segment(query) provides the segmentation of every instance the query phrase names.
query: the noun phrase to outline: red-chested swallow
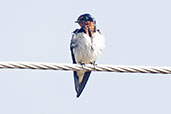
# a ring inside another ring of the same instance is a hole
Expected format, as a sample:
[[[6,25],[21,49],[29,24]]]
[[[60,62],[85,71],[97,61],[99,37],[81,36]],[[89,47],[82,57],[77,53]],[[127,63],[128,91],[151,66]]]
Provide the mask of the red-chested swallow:
[[[87,64],[95,64],[95,62],[100,55],[101,55],[102,51],[105,46],[104,41],[104,37],[96,27],[96,22],[94,18],[89,14],[84,14],[80,16],[79,16],[77,20],[78,21],[74,21],[79,24],[81,28],[74,31],[73,34],[71,41],[70,48],[71,52],[72,60],[74,64],[82,64],[80,65]],[[77,97],[79,97],[81,94],[88,80],[91,73],[91,71],[74,71],[74,75],[75,89],[77,93]]]

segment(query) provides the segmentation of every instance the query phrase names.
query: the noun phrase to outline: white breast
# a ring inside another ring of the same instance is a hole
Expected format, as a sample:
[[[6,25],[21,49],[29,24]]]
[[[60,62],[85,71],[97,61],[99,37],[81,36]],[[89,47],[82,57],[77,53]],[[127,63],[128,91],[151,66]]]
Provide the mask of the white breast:
[[[102,51],[102,50],[104,47],[104,39],[103,35],[102,35],[98,32],[94,33],[94,34],[93,38],[89,37],[87,34],[83,33],[79,33],[75,35],[73,39],[76,45],[77,45],[73,50],[74,55],[77,63],[81,62],[82,63],[89,64],[91,62],[97,61],[95,60],[101,55]]]

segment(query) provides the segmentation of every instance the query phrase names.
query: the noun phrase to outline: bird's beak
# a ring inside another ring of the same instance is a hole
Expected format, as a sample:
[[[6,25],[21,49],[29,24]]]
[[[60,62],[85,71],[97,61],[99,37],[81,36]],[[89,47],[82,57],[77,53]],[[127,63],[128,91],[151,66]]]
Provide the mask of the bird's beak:
[[[77,23],[82,22],[78,20],[76,21],[74,22]]]

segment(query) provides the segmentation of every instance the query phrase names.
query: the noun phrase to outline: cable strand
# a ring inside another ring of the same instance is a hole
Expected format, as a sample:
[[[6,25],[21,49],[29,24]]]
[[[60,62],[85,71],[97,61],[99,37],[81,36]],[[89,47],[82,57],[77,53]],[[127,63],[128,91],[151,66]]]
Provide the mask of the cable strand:
[[[50,63],[32,62],[0,62],[0,69],[21,69],[44,70],[60,70],[69,71],[67,70],[74,71],[78,71],[82,70],[87,71],[93,71],[110,72],[128,73],[144,73],[161,74],[171,74],[171,67],[166,67],[148,66],[127,66],[121,65],[123,66],[115,65],[100,65],[94,64],[96,65],[88,64],[83,65],[77,64],[68,64]]]

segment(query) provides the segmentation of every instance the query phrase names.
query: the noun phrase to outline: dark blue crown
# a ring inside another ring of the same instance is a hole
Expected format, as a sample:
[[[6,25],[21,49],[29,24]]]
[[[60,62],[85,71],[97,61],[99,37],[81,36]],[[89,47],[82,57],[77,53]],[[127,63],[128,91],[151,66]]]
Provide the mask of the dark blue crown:
[[[95,25],[96,23],[96,22],[95,18],[90,15],[91,14],[85,13],[87,14],[80,15],[77,20],[77,21],[74,22],[78,23],[84,21],[89,21],[94,22]]]

